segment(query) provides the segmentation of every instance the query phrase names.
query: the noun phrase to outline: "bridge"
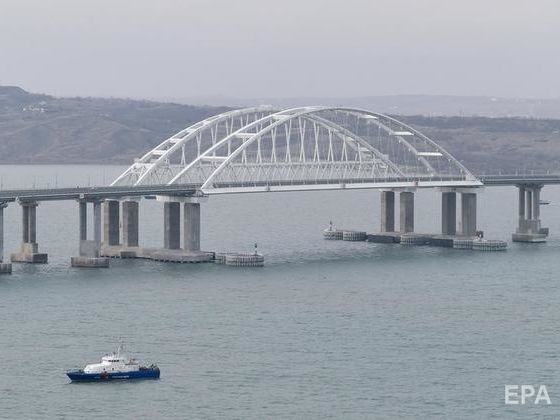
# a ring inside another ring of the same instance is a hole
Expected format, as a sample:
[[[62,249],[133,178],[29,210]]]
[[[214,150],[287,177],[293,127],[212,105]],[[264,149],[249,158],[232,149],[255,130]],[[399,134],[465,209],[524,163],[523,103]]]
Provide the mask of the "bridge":
[[[519,225],[512,239],[527,242],[543,241],[548,232],[540,226],[539,205],[542,185],[560,183],[560,175],[501,175],[476,177],[465,166],[429,137],[392,117],[366,110],[343,107],[310,106],[280,110],[270,107],[257,107],[229,111],[198,122],[169,137],[139,158],[108,186],[0,191],[0,223],[3,217],[3,208],[15,200],[22,206],[22,246],[20,252],[12,254],[12,262],[47,262],[47,254],[39,253],[36,237],[36,209],[39,201],[60,200],[75,200],[80,204],[79,255],[71,260],[74,266],[108,266],[107,256],[126,256],[190,262],[208,260],[212,253],[200,251],[200,204],[210,196],[217,194],[353,189],[377,189],[381,191],[381,233],[395,233],[395,195],[400,195],[400,233],[414,232],[414,192],[422,188],[438,188],[442,194],[442,236],[472,237],[477,233],[476,216],[477,192],[484,186],[516,185],[519,189]],[[164,233],[163,248],[149,251],[138,246],[139,203],[142,197],[156,198],[164,204]],[[87,240],[87,203],[93,204],[94,239]],[[460,231],[457,230],[457,193],[461,196]],[[184,231],[181,236],[181,204],[183,208]],[[3,255],[3,236],[0,231],[0,256]]]
[[[286,191],[315,189],[364,188],[377,188],[382,184],[414,187],[417,181],[425,182],[427,186],[481,186],[480,182],[457,160],[432,140],[411,127],[388,116],[359,109],[316,106],[279,110],[269,107],[249,108],[224,113],[207,119],[185,129],[165,140],[136,161],[111,184],[114,185],[198,184],[205,194],[269,191]]]

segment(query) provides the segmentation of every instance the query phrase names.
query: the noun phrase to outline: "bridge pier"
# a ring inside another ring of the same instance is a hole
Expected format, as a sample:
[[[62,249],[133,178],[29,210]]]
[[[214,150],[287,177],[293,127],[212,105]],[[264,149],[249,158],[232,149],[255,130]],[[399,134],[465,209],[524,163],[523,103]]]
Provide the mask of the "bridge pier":
[[[106,200],[103,204],[104,215],[103,219],[104,223],[104,244],[110,246],[116,246],[120,245],[120,202],[116,200]]]
[[[139,247],[139,205],[138,201],[128,200],[122,201],[122,219],[123,241],[123,247]]]
[[[540,211],[540,192],[542,188],[543,184],[521,184],[517,185],[518,191],[518,226],[515,233],[512,234],[512,240],[515,242],[531,242],[529,243],[545,242],[548,235],[548,228],[541,228]]]
[[[101,250],[101,255],[105,257],[134,258],[142,258],[168,262],[200,262],[213,261],[215,255],[211,252],[200,251],[200,203],[207,197],[164,196],[157,196],[157,200],[163,203],[163,247],[157,248],[149,248],[139,247],[139,204],[138,199],[122,198],[122,207],[118,208],[118,203],[108,199],[104,204],[104,233],[105,241]],[[80,241],[84,247],[89,247],[93,241],[85,241],[82,234]],[[89,250],[80,256],[92,257],[96,255]],[[117,225],[121,214],[122,229]],[[122,230],[122,245],[120,242],[119,230]],[[183,221],[181,219],[181,210],[182,206],[184,210]],[[82,203],[80,209],[85,208]],[[182,232],[182,222],[184,227]]]
[[[200,251],[200,202],[188,202],[184,204],[184,247],[185,251]]]
[[[477,189],[473,188],[442,188],[442,235],[447,236],[456,236],[458,233],[460,236],[473,237],[477,235]],[[457,231],[457,193],[461,193],[461,229]]]
[[[71,267],[109,267],[109,258],[101,256],[101,200],[92,201],[93,207],[93,220],[94,240],[87,240],[87,201],[83,200],[78,200],[79,212],[79,256],[75,257],[71,257]]]
[[[477,228],[477,194],[473,192],[461,192],[461,225],[462,229],[461,232],[462,236],[466,236],[471,237],[476,236]]]
[[[382,233],[395,231],[395,192],[391,190],[381,190],[381,231]]]
[[[188,197],[166,196],[157,196],[158,201],[162,201],[164,205],[164,248],[157,250],[143,250],[144,254],[153,259],[161,261],[180,262],[200,262],[213,261],[214,257],[214,253],[200,250],[200,218],[201,210],[200,203],[205,202],[208,197]],[[181,249],[181,203],[183,206],[183,246]]]
[[[140,256],[139,242],[139,205],[138,200],[127,198],[122,201],[122,245],[121,242],[121,202],[116,200],[106,200],[104,204],[104,242],[101,251],[101,256],[106,257],[135,258]]]
[[[447,235],[452,236],[456,235],[456,191],[442,191],[442,235]]]
[[[180,202],[164,202],[164,249],[180,249],[180,226],[181,228],[180,219]]]
[[[403,233],[407,233],[414,232],[414,192],[410,191],[404,191],[400,193],[400,231]]]
[[[20,202],[22,210],[22,243],[20,252],[11,254],[11,262],[34,263],[47,263],[48,259],[48,255],[45,253],[38,253],[38,245],[36,241],[36,210],[38,203],[34,201]]]
[[[186,198],[183,201],[183,249],[188,252],[195,251],[200,251],[200,200],[196,198],[190,200]],[[181,202],[171,202],[164,202],[164,248],[172,250],[181,249]]]
[[[9,205],[5,202],[0,202],[0,274],[8,274],[12,272],[12,263],[3,263],[4,247],[4,209]]]

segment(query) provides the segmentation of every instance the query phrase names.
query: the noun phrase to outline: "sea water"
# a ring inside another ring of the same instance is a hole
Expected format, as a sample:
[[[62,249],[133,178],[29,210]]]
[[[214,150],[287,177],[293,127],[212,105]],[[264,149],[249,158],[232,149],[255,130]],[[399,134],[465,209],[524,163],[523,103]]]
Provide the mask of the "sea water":
[[[252,251],[255,243],[266,258],[265,268],[237,268],[206,264],[176,264],[137,260],[112,260],[110,269],[71,269],[70,257],[78,253],[78,206],[76,202],[42,202],[37,209],[37,239],[40,251],[49,253],[48,265],[13,264],[13,274],[0,276],[0,418],[210,418],[239,419],[291,418],[519,418],[560,415],[560,274],[560,188],[546,186],[542,195],[553,203],[541,209],[543,225],[551,228],[547,244],[511,244],[507,252],[489,253],[450,249],[322,240],[322,231],[332,219],[335,227],[376,232],[379,228],[379,192],[372,190],[282,193],[212,196],[202,207],[202,249],[213,251]],[[125,168],[110,166],[0,166],[2,188],[106,185]],[[115,346],[122,338],[131,355],[161,368],[160,381],[72,384],[64,371],[96,361]],[[478,196],[478,225],[490,239],[510,239],[517,220],[517,190],[512,187],[490,187]],[[140,209],[140,245],[162,246],[163,210],[160,202],[143,200]],[[415,211],[417,232],[439,232],[441,197],[436,190],[416,193]],[[546,385],[552,404],[505,405],[504,386],[510,384]],[[14,202],[5,210],[5,258],[20,246],[21,210]]]

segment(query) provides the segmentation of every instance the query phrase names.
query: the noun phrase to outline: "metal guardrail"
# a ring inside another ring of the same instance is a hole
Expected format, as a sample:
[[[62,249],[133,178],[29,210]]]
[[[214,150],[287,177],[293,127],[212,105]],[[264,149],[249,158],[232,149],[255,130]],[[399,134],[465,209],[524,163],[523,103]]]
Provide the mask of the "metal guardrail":
[[[127,186],[97,187],[54,188],[48,189],[24,189],[4,190],[0,191],[0,202],[27,201],[45,201],[82,199],[91,201],[111,198],[134,197],[138,197],[150,195],[190,196],[200,194],[199,185],[190,184],[184,185],[161,185],[139,186],[133,187]]]
[[[560,174],[509,174],[499,174],[497,175],[479,175],[478,177],[485,186],[501,186],[529,184],[544,184],[542,185],[560,184]]]
[[[29,201],[83,200],[92,201],[114,198],[135,197],[154,195],[189,196],[201,195],[200,184],[180,184],[174,185],[125,186],[77,187],[37,189],[24,189],[0,190],[0,202]],[[486,186],[501,186],[530,184],[560,184],[560,174],[503,174],[479,175],[478,179]],[[451,177],[419,178],[405,178],[386,179],[382,181],[422,181],[428,179],[432,181],[450,181],[459,180],[459,178]],[[245,183],[249,185],[235,185],[235,187],[246,187],[263,186],[259,183]],[[361,180],[354,180],[354,183],[375,181],[379,183],[380,179],[365,179]],[[338,179],[325,181],[326,184],[343,182]],[[217,187],[232,187],[232,185],[224,184]],[[292,185],[301,185],[297,181],[292,181]]]

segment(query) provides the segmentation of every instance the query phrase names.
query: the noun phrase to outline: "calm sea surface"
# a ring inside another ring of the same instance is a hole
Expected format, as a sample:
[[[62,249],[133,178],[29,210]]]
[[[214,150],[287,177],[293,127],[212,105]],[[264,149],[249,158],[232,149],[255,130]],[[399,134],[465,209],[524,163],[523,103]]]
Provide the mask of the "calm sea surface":
[[[348,191],[262,194],[212,197],[202,207],[202,247],[207,250],[251,251],[255,241],[266,258],[265,268],[243,269],[206,264],[180,265],[131,260],[112,260],[110,270],[70,269],[70,257],[78,251],[78,211],[76,202],[41,203],[38,209],[38,239],[40,250],[49,253],[48,265],[14,265],[13,275],[0,276],[0,418],[210,418],[239,419],[291,418],[525,418],[535,416],[560,417],[560,188],[545,187],[542,196],[553,203],[542,207],[543,224],[550,227],[551,236],[547,244],[512,244],[506,253],[483,253],[426,247],[323,241],[321,233],[331,219],[339,227],[376,231],[379,227],[379,193],[375,191]],[[121,336],[134,356],[161,366],[162,380],[131,383],[70,384],[64,370],[96,361],[112,348]],[[4,188],[108,184],[123,168],[106,166],[0,166],[0,182]],[[479,197],[479,226],[490,238],[509,239],[516,223],[517,197],[515,188],[487,188]],[[546,384],[553,405],[504,406],[504,384]],[[162,204],[150,200],[141,202],[141,245],[160,246],[163,240]],[[440,222],[440,197],[434,192],[420,192],[416,200],[416,231],[437,232]],[[6,211],[6,256],[20,246],[20,206],[11,204]]]

